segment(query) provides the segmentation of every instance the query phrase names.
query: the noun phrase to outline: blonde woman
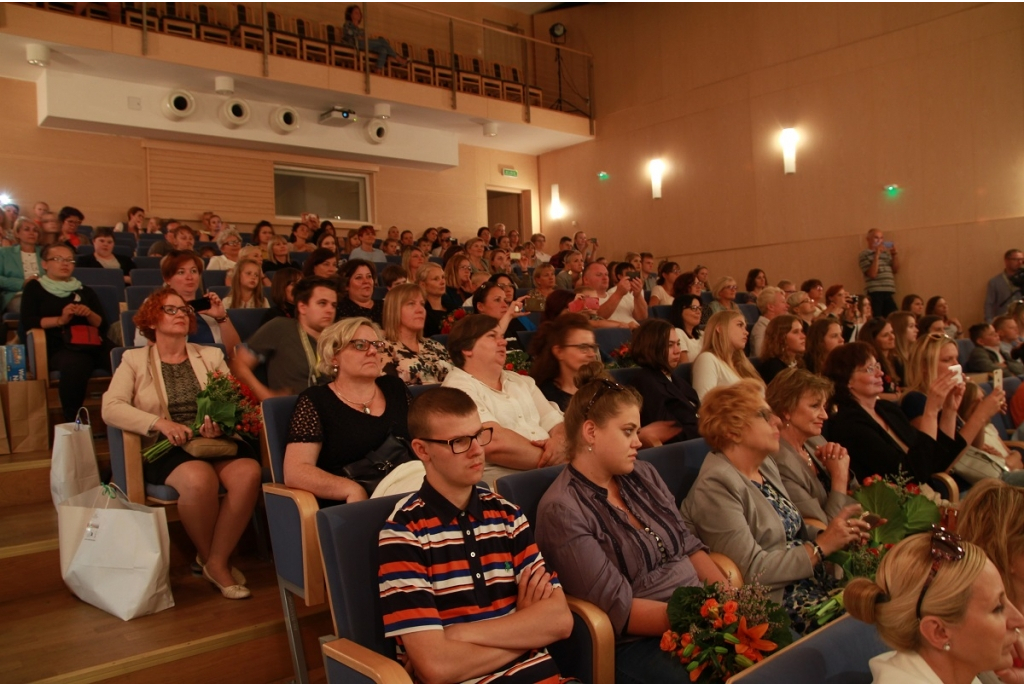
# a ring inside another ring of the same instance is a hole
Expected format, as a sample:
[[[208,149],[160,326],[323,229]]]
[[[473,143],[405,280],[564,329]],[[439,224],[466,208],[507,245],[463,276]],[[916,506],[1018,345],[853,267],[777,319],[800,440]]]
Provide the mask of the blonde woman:
[[[426,263],[427,259],[423,252],[419,248],[413,247],[405,250],[402,254],[402,266],[406,273],[412,276],[416,274],[421,266]]]
[[[439,334],[442,322],[449,312],[443,304],[446,288],[444,271],[440,265],[432,262],[425,262],[415,274],[415,282],[423,292],[426,314],[423,335],[429,337]]]
[[[480,238],[473,238],[465,243],[465,251],[473,274],[480,273],[486,273],[490,275],[491,271],[489,263],[485,257],[486,243]]]
[[[957,528],[964,539],[981,547],[997,569],[1004,583],[1008,599],[1019,611],[1024,609],[1024,566],[1024,489],[993,479],[985,479],[971,488],[961,503]]]
[[[443,382],[451,368],[450,356],[444,346],[434,340],[423,336],[427,313],[424,294],[418,284],[403,284],[394,287],[385,297],[383,317],[384,337],[387,345],[382,354],[383,372],[399,377],[406,385],[420,385],[435,384]]]
[[[1024,616],[1008,599],[999,571],[981,548],[942,529],[910,536],[899,543],[882,559],[874,581],[856,577],[847,587],[844,594],[845,607],[854,618],[876,626],[881,639],[895,650],[872,658],[870,665],[874,683],[978,683],[978,675],[991,671],[1008,682],[1019,682],[1020,671],[1010,671],[1020,648],[1020,630],[1024,625]]]
[[[745,378],[755,380],[763,387],[760,376],[744,354],[748,334],[745,320],[739,311],[722,311],[715,314],[709,319],[703,337],[702,351],[694,361],[692,370],[693,386],[702,401],[707,393],[715,387],[731,385]]]
[[[224,308],[265,308],[269,306],[263,292],[263,276],[260,261],[253,258],[247,258],[239,261],[236,266],[232,277],[231,290],[224,300]]]
[[[714,299],[708,306],[709,316],[722,311],[738,311],[738,306],[735,301],[738,287],[736,281],[731,277],[726,276],[717,280],[711,290]]]

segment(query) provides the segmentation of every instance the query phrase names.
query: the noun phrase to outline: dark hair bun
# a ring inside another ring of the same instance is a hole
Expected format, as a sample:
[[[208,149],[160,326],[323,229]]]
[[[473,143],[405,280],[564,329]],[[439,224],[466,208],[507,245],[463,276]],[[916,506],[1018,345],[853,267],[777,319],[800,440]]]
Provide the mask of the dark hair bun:
[[[577,388],[581,389],[589,382],[602,378],[607,378],[608,375],[602,362],[598,361],[593,361],[584,365],[578,370],[574,380]]]

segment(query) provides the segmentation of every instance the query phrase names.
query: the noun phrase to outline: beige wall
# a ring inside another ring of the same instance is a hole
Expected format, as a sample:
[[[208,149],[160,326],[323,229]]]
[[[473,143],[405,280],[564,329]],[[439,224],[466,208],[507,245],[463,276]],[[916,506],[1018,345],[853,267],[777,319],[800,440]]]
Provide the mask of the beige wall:
[[[599,238],[613,257],[640,246],[679,260],[684,267],[707,263],[713,276],[728,273],[741,280],[751,266],[764,268],[771,280],[816,278],[858,287],[863,283],[855,262],[867,227],[879,226],[895,241],[903,259],[898,293],[943,294],[966,323],[980,317],[985,280],[1001,269],[1001,252],[1024,241],[1024,5],[1016,4],[595,4],[534,17],[537,36],[556,20],[569,27],[567,45],[594,52],[598,130],[597,140],[540,157],[542,224],[545,233],[568,233],[572,221]],[[796,126],[801,134],[796,175],[783,175],[777,134],[786,125]],[[662,200],[652,200],[645,165],[656,156],[668,163]],[[546,216],[552,184],[557,182],[569,215],[557,222]],[[904,189],[895,199],[887,197],[882,188],[892,182]],[[599,170],[611,174],[607,182],[597,180]]]
[[[6,170],[3,191],[15,198],[26,213],[37,199],[47,200],[54,210],[67,203],[82,210],[89,225],[113,225],[130,205],[144,206],[151,214],[194,221],[203,210],[216,210],[226,222],[249,228],[261,218],[273,218],[272,161],[321,167],[362,169],[375,173],[374,198],[378,226],[398,225],[418,233],[428,226],[446,225],[461,239],[475,234],[476,228],[487,223],[487,189],[532,191],[537,196],[537,159],[533,156],[460,145],[458,167],[439,172],[395,167],[384,167],[284,154],[173,143],[42,128],[36,125],[35,84],[0,78],[0,92],[4,93],[4,107],[0,107],[0,168]],[[511,166],[520,172],[516,179],[502,177],[500,168]],[[539,208],[533,208],[533,225],[539,224]]]

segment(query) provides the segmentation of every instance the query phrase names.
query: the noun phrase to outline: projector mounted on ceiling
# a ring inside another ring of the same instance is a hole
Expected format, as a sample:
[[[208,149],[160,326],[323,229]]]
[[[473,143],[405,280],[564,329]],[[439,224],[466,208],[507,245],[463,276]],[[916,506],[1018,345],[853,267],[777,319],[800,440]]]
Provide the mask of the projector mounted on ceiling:
[[[335,126],[344,126],[359,121],[355,111],[351,109],[338,106],[335,107],[323,113],[319,117],[320,124]]]

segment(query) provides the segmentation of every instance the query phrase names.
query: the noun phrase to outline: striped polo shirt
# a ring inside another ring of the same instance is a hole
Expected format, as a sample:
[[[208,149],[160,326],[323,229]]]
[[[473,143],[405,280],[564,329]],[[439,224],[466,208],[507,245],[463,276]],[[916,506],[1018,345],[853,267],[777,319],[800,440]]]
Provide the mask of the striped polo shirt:
[[[518,585],[535,565],[544,563],[526,519],[518,507],[483,488],[475,488],[466,509],[461,511],[424,480],[421,490],[399,501],[379,535],[379,586],[385,635],[396,638],[401,649],[402,635],[425,630],[442,630],[447,626],[508,616],[516,610]],[[532,649],[493,673],[466,682],[482,683],[558,681],[558,668],[545,649]],[[552,585],[561,587],[552,573]]]

